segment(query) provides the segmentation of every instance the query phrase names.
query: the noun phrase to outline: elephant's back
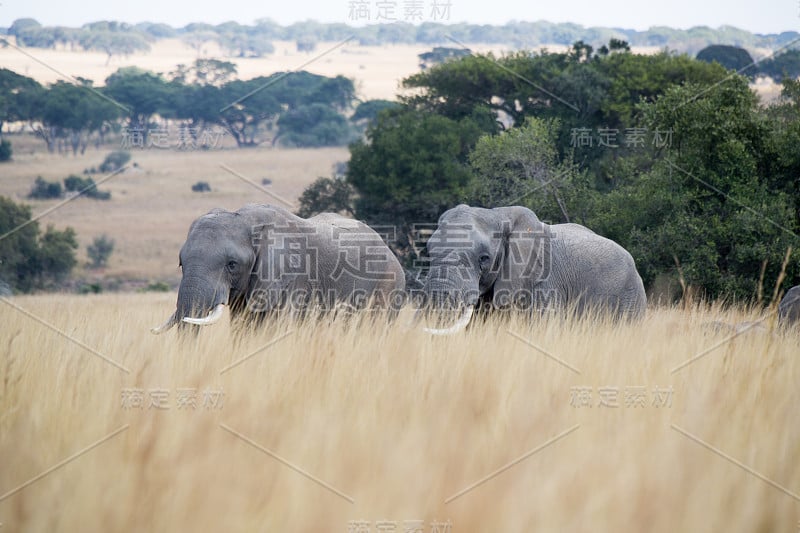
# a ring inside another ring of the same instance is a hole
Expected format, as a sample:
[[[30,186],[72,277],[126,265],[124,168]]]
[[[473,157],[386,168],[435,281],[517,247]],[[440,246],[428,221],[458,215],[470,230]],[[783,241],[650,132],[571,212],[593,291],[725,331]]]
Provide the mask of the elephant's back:
[[[642,315],[646,308],[646,296],[643,283],[631,254],[621,245],[578,224],[560,224],[552,226],[554,257],[571,266],[572,274],[578,278],[573,280],[574,284],[591,301],[603,302],[617,308],[621,313],[634,318]]]
[[[365,244],[370,247],[369,254],[377,253],[376,249],[380,249],[383,256],[381,263],[377,268],[382,272],[390,273],[392,276],[375,276],[379,279],[371,281],[367,279],[363,281],[368,284],[376,283],[374,288],[388,292],[395,290],[404,291],[405,287],[405,272],[397,258],[380,235],[373,228],[358,220],[347,218],[336,213],[321,213],[306,220],[319,228],[325,228],[328,237],[337,248],[358,247]]]

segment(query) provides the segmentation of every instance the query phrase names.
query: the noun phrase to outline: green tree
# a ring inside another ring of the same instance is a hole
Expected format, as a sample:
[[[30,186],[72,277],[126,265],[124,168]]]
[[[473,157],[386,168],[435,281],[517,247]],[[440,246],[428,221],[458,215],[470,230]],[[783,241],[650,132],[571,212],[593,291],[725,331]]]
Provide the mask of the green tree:
[[[218,42],[220,38],[216,32],[207,30],[197,30],[193,31],[189,31],[182,36],[181,38],[183,42],[194,50],[197,56],[200,56],[203,51],[203,47],[208,43],[214,42]]]
[[[433,66],[443,63],[448,60],[455,59],[470,55],[471,51],[469,49],[444,47],[434,47],[431,51],[422,53],[418,55],[420,68],[424,70]]]
[[[350,216],[354,216],[354,202],[355,190],[345,179],[337,178],[320,177],[303,191],[299,199],[299,207],[296,214],[301,217],[306,218],[325,212],[332,212]]]
[[[800,74],[800,50],[787,50],[781,54],[759,62],[758,68],[760,74],[772,77],[775,81],[780,82],[784,79],[796,79]]]
[[[696,59],[709,63],[716,62],[728,69],[733,70],[738,72],[747,69],[747,67],[753,67],[748,71],[742,73],[751,78],[754,76],[756,68],[751,55],[744,49],[739,47],[727,45],[711,45],[698,52]]]
[[[213,116],[213,120],[218,121],[234,139],[239,147],[255,146],[264,141],[265,133],[274,129],[275,122],[283,108],[280,101],[276,99],[268,84],[269,80],[264,78],[256,78],[248,81],[234,80],[224,85],[217,95],[212,89],[207,89],[202,94],[209,98],[213,98],[224,103],[222,107],[216,108],[217,114]],[[195,113],[198,119],[208,119],[202,112]]]
[[[237,74],[237,68],[235,63],[214,59],[202,59],[196,59],[192,65],[188,66],[181,64],[177,66],[175,71],[170,74],[172,80],[180,84],[209,85],[219,87],[236,78]]]
[[[33,105],[37,96],[42,90],[41,84],[32,79],[4,68],[0,68],[0,138],[5,123],[19,121],[30,121],[33,117]]]
[[[9,35],[18,36],[25,31],[30,29],[37,28],[41,28],[41,24],[36,20],[32,18],[23,18],[14,20],[8,29],[7,32]]]
[[[745,77],[737,76],[717,86],[690,84],[670,88],[653,103],[641,106],[647,128],[673,132],[672,145],[653,154],[654,161],[648,171],[599,199],[593,220],[595,228],[626,246],[633,254],[645,282],[650,283],[660,274],[676,275],[676,260],[680,265],[687,283],[701,289],[707,297],[749,301],[755,297],[762,262],[766,261],[765,286],[771,289],[777,278],[782,260],[789,245],[798,250],[797,233],[799,229],[793,215],[791,198],[768,178],[770,160],[776,159],[769,124],[759,108],[757,96],[749,89]],[[796,251],[789,273],[790,280],[796,277],[799,255]]]
[[[218,37],[220,44],[228,53],[231,56],[243,58],[258,58],[274,53],[274,47],[271,41],[263,35],[256,33],[250,33],[244,30],[238,30],[234,31],[226,31],[220,32]]]
[[[154,114],[164,109],[170,101],[172,87],[161,75],[135,67],[122,67],[106,79],[104,92],[117,102],[127,107],[129,127],[140,129],[146,141],[148,126]]]
[[[473,177],[467,163],[468,154],[481,134],[485,132],[476,121],[468,117],[458,121],[437,115],[411,110],[402,109],[382,112],[366,132],[366,141],[359,141],[350,146],[351,156],[346,176],[347,181],[356,189],[355,216],[370,223],[386,223],[400,225],[399,244],[402,249],[408,244],[408,235],[412,224],[434,222],[443,211],[462,201],[468,201],[473,185]]]
[[[41,235],[37,221],[31,222],[31,212],[28,206],[17,204],[5,197],[0,196],[0,259],[0,280],[6,283],[15,291],[27,292],[51,287],[67,277],[76,264],[75,251],[78,246],[74,230],[70,227],[60,232],[50,227]]]
[[[378,114],[385,109],[396,109],[401,105],[396,102],[388,100],[375,99],[361,102],[355,109],[353,114],[350,118],[350,120],[356,123],[362,123],[367,124],[375,120]]]
[[[289,73],[280,72],[246,81],[234,80],[222,86],[220,92],[223,105],[216,120],[231,134],[239,146],[253,146],[265,141],[265,133],[273,130],[281,114],[295,112],[292,117],[287,118],[285,124],[308,120],[313,122],[314,117],[331,116],[323,108],[313,104],[321,104],[341,113],[349,108],[355,96],[353,81],[342,76],[330,78],[301,71]],[[324,119],[325,127],[313,134],[314,139],[327,139],[324,143],[340,142],[347,127],[346,120],[338,125]],[[297,111],[304,106],[304,111]]]
[[[34,116],[38,121],[35,128],[36,133],[46,142],[49,151],[55,151],[58,142],[63,141],[70,146],[74,154],[84,152],[92,135],[99,132],[119,116],[119,108],[92,89],[90,80],[79,80],[84,86],[59,81],[50,86],[47,91],[40,93]]]
[[[150,45],[145,36],[137,32],[123,31],[96,30],[88,32],[81,38],[81,44],[84,49],[91,50],[101,51],[105,53],[107,57],[105,65],[108,65],[114,56],[128,56],[136,52],[144,52],[149,51]]]
[[[273,144],[279,141],[283,146],[296,147],[313,147],[345,145],[354,140],[355,131],[346,118],[329,105],[317,103],[289,110],[281,115],[277,121],[278,134],[273,140]]]
[[[487,135],[480,138],[469,158],[471,166],[476,177],[475,203],[487,207],[495,207],[511,205],[522,205],[530,208],[542,219],[561,222],[575,221],[585,207],[585,191],[576,167],[570,160],[561,162],[557,149],[558,121],[553,119],[538,119],[530,116],[523,125],[497,135]]]

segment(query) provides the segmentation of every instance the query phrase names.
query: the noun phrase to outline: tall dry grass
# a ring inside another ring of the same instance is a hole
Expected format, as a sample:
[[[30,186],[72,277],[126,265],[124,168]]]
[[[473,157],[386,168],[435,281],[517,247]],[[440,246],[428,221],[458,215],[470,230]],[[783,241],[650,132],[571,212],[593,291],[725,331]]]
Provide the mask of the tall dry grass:
[[[700,307],[652,310],[642,322],[617,326],[595,322],[490,320],[454,337],[434,338],[408,327],[408,311],[390,326],[380,321],[282,323],[234,341],[226,324],[204,329],[197,339],[180,340],[173,331],[156,338],[147,331],[171,312],[175,295],[36,296],[13,298],[10,302],[70,335],[70,341],[6,302],[0,302],[0,517],[4,531],[346,531],[353,521],[367,521],[372,532],[380,520],[395,521],[397,532],[419,519],[428,533],[436,521],[451,523],[450,532],[543,531],[796,531],[800,514],[800,369],[797,336],[755,329],[734,338],[703,325],[716,319],[731,322],[755,318],[751,312]],[[169,390],[168,409],[124,409],[121,402],[124,389]],[[224,392],[223,406],[178,409],[175,396],[183,387]],[[625,394],[646,386],[646,405],[626,407]],[[672,387],[671,405],[654,406],[652,390]],[[618,390],[617,408],[599,406],[600,390]],[[592,407],[579,407],[572,397],[581,386],[592,392]],[[39,475],[118,430],[115,435],[38,479]],[[129,371],[121,370],[100,357],[111,359]]]

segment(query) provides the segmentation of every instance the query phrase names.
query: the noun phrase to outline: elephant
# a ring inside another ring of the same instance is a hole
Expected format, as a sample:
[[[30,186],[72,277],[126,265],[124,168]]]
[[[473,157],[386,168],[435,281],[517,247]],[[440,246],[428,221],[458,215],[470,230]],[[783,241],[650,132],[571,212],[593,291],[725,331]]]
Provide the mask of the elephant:
[[[451,327],[425,329],[429,333],[439,335],[455,333],[469,325],[475,308],[506,309],[525,311],[570,311],[578,315],[591,310],[609,313],[616,319],[636,319],[644,314],[647,303],[643,283],[630,253],[613,241],[598,235],[584,226],[572,223],[551,225],[544,223],[528,208],[515,206],[487,209],[460,204],[440,215],[437,228],[428,241],[429,270],[423,291],[425,298],[417,313],[422,315],[434,313],[441,319],[445,310],[457,312],[458,319]]]
[[[788,327],[800,323],[800,285],[796,285],[788,290],[779,305],[779,324]]]
[[[278,206],[249,204],[234,212],[216,208],[192,222],[179,256],[179,265],[182,270],[175,313],[163,324],[151,330],[157,335],[178,324],[184,329],[188,323],[200,326],[217,323],[228,305],[233,324],[249,323],[263,319],[271,313],[285,311],[302,314],[313,308],[326,311],[369,307],[397,311],[404,303],[405,273],[396,257],[377,233],[364,223],[327,212],[305,220]]]

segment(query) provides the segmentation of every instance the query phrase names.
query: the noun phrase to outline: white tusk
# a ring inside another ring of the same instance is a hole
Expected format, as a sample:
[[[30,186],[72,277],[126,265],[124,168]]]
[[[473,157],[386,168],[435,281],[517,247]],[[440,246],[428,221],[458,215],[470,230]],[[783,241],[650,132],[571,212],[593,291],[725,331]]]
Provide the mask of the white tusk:
[[[152,334],[158,335],[168,330],[174,326],[178,321],[176,316],[177,314],[177,310],[169,319],[161,325],[150,329]]]
[[[464,329],[470,322],[473,312],[473,307],[469,306],[465,310],[457,322],[452,326],[446,329],[424,328],[424,332],[434,335],[450,335],[458,332]]]
[[[225,304],[218,304],[209,314],[206,318],[195,318],[185,317],[182,319],[184,322],[196,325],[210,325],[214,324],[219,321],[222,316],[224,310]]]

